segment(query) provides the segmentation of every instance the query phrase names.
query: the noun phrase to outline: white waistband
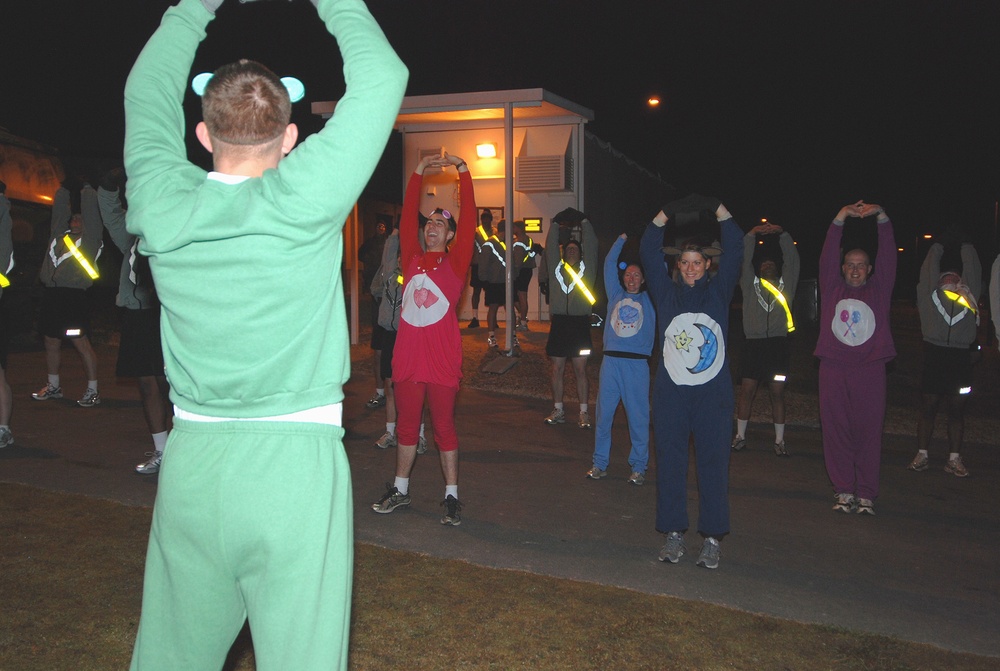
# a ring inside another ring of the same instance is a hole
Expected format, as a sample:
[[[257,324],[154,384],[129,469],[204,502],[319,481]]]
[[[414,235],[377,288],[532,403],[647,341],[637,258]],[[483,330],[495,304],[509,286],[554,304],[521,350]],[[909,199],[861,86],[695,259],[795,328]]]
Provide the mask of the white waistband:
[[[248,421],[290,422],[313,423],[337,426],[342,426],[342,415],[343,407],[341,402],[276,416],[245,418],[233,418],[204,415],[183,410],[175,405],[174,410],[175,416],[184,420],[202,422]]]

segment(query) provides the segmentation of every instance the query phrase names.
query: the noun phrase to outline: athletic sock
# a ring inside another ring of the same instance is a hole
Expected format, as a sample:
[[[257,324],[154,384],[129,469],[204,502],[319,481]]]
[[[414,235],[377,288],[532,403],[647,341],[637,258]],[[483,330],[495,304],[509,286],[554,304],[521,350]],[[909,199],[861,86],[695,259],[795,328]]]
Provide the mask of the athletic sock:
[[[60,388],[60,377],[57,373],[56,375],[48,375],[48,385],[56,388]]]
[[[94,392],[98,391],[98,381],[96,380],[89,380],[88,383],[88,389],[92,389]]]
[[[161,453],[164,451],[165,445],[167,441],[168,435],[168,431],[162,431],[164,432],[155,433],[151,434],[152,439],[154,446],[154,450]]]
[[[774,424],[775,432],[775,443],[778,444],[782,443],[784,440],[784,434],[785,424],[778,424]]]
[[[455,497],[453,498],[458,499],[458,485],[446,485],[446,489],[445,496],[446,500],[449,495]]]
[[[749,422],[749,419],[745,420],[737,419],[737,437],[745,438]]]
[[[402,494],[404,495],[408,494],[408,488],[409,478],[396,477],[394,483],[395,488]]]

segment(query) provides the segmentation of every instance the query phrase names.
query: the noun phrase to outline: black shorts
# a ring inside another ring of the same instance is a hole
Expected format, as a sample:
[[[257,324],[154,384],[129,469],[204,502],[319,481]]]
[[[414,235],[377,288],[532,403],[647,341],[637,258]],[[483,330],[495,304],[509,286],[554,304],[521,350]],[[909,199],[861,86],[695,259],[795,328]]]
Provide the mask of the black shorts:
[[[381,374],[383,379],[392,379],[392,361],[395,341],[396,341],[397,332],[383,329],[385,335],[382,344],[380,360],[381,366]]]
[[[589,351],[591,347],[591,315],[581,316],[551,315],[550,330],[546,346],[546,354],[553,357],[560,357],[573,358],[581,356],[581,351]]]
[[[119,351],[115,374],[120,377],[141,377],[165,375],[160,333],[160,308],[134,309],[120,308],[121,322]]]
[[[494,305],[504,305],[506,301],[506,285],[503,283],[495,283],[487,282],[484,287],[484,301],[487,306]]]
[[[924,342],[924,363],[921,384],[921,393],[932,395],[959,395],[964,388],[971,390],[972,384],[972,354],[968,348],[953,348],[939,346]]]
[[[372,328],[372,333],[370,346],[373,351],[385,350],[387,340],[390,334],[395,338],[395,331],[389,331],[376,323]]]
[[[773,381],[776,375],[787,376],[789,371],[789,351],[788,338],[784,336],[745,340],[741,358],[740,371],[741,378],[769,382]]]
[[[479,268],[478,263],[471,266],[470,286],[474,288],[483,289],[485,288],[487,283],[479,278],[478,272]]]
[[[89,320],[90,312],[89,297],[85,290],[59,287],[44,287],[39,317],[39,324],[38,329],[41,335],[53,338],[75,338],[89,335]]]
[[[519,272],[518,276],[515,279],[515,288],[517,292],[527,292],[533,275],[533,268],[522,268]]]

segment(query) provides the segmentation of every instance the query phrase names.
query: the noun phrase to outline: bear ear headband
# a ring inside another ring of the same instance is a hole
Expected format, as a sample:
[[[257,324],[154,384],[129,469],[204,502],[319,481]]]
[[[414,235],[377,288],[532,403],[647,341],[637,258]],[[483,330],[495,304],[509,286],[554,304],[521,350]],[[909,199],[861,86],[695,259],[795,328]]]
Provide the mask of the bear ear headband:
[[[299,79],[292,77],[281,77],[280,80],[285,87],[292,103],[298,102],[304,97],[305,91],[304,85]],[[205,72],[195,76],[192,81],[192,89],[197,96],[202,96],[207,85],[214,73]]]

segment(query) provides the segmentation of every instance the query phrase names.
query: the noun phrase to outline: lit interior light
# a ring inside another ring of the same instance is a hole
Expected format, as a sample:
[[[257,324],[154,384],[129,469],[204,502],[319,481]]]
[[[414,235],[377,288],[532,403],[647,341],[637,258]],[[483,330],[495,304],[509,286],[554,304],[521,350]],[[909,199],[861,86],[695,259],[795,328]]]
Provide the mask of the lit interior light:
[[[497,145],[494,143],[481,143],[476,145],[476,153],[479,158],[495,158],[497,155]]]
[[[661,100],[659,96],[654,96],[648,97],[647,103],[649,107],[657,107],[661,104]]]
[[[959,391],[960,396],[961,395],[966,395],[971,393],[972,389],[971,387],[961,387]]]
[[[81,335],[81,329],[67,329],[65,333],[67,337],[77,337]]]

